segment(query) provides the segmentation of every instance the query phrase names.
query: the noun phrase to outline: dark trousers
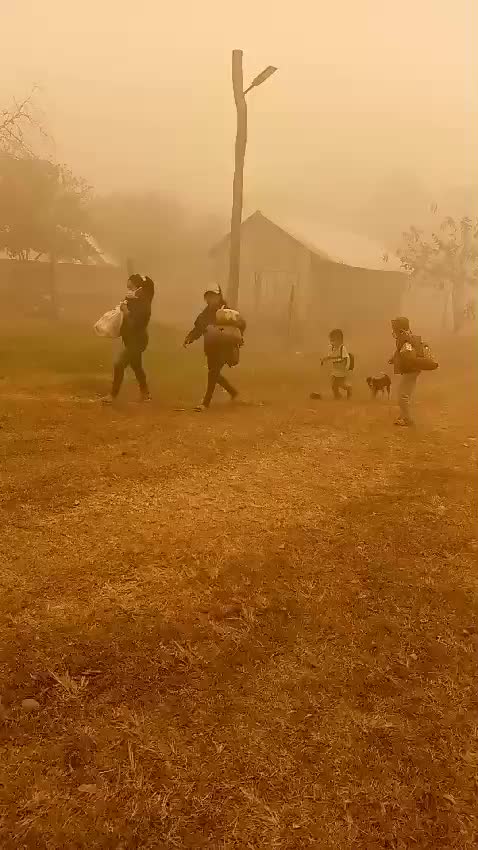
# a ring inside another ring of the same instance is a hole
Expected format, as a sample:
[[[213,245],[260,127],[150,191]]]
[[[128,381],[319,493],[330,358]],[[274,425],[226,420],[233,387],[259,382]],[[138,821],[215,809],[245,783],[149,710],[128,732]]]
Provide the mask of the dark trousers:
[[[237,391],[224,377],[220,372],[226,363],[226,358],[220,350],[219,352],[206,352],[208,371],[208,379],[206,392],[203,401],[204,407],[209,407],[217,383],[233,398],[237,395]]]
[[[148,395],[148,388],[147,381],[142,362],[142,356],[147,346],[147,341],[130,342],[124,343],[124,348],[114,365],[113,382],[111,393],[114,398],[119,394],[124,377],[125,369],[129,366],[135,374],[142,396]]]

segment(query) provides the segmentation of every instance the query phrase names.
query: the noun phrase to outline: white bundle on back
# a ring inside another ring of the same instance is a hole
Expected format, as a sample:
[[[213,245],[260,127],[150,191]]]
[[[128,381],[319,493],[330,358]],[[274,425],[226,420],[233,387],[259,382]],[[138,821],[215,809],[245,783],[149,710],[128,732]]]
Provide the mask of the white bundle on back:
[[[240,327],[242,320],[240,313],[236,310],[227,307],[223,307],[218,309],[216,313],[216,324],[221,327],[231,326],[236,327]]]
[[[221,307],[216,311],[215,320],[215,324],[209,325],[206,330],[205,339],[207,345],[220,344],[239,346],[243,344],[243,332],[246,326],[245,322],[239,311],[225,307]]]

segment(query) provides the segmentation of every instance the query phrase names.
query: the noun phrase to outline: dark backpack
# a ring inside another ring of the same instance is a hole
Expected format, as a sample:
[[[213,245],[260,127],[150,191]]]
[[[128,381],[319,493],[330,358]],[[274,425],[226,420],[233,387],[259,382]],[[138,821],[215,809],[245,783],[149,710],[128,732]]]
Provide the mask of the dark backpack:
[[[400,352],[402,371],[407,372],[433,371],[438,368],[438,363],[433,357],[428,345],[423,342],[421,336],[415,335],[410,336],[410,342],[413,348],[413,352],[412,356],[407,357],[405,352]]]
[[[349,363],[347,372],[348,371],[353,371],[355,366],[355,357],[353,353],[349,352],[348,354],[349,358]],[[343,344],[341,350],[342,356],[343,354]]]

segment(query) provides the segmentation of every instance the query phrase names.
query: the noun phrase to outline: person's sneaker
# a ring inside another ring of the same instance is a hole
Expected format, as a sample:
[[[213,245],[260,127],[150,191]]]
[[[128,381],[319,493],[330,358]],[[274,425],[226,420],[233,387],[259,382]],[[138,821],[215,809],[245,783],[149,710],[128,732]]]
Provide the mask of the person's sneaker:
[[[406,420],[401,417],[400,417],[393,423],[397,426],[402,427],[412,427],[414,424],[412,420]]]
[[[194,407],[194,411],[197,412],[203,412],[208,410],[208,407],[202,403]]]
[[[110,393],[102,398],[101,399],[101,403],[104,405],[112,405],[115,399],[114,398]]]
[[[152,397],[150,393],[149,392],[147,393],[142,393],[140,397],[140,402],[143,403],[151,402],[152,401]]]
[[[317,392],[311,392],[310,395],[310,399],[313,400],[321,400],[322,398],[321,394]]]

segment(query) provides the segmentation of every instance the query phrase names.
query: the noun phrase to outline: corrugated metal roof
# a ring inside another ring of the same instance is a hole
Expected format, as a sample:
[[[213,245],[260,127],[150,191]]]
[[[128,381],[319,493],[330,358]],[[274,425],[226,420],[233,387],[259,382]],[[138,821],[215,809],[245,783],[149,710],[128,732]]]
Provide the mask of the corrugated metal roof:
[[[393,271],[400,271],[400,265],[398,259],[391,254],[386,261],[387,252],[385,248],[377,242],[361,234],[335,230],[325,227],[322,222],[302,219],[279,216],[269,217],[260,211],[256,211],[243,220],[243,225],[252,223],[257,216],[277,227],[320,259],[344,264],[350,266],[374,270]],[[229,241],[229,233],[212,250],[213,254]]]
[[[278,217],[273,218],[273,222],[322,259],[328,259],[351,266],[375,270],[392,271],[400,270],[399,260],[394,255],[389,255],[388,262],[383,258],[388,255],[386,249],[379,243],[361,234],[324,227],[323,223],[302,219]]]

